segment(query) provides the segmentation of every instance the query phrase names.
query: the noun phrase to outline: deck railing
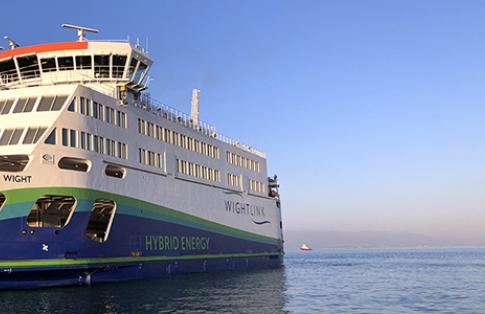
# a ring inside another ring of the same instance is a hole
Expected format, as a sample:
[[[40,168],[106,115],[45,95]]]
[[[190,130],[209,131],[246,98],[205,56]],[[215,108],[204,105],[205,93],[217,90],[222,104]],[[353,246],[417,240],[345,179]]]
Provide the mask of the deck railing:
[[[201,133],[205,135],[241,149],[266,159],[266,154],[246,144],[241,143],[238,141],[217,132],[215,128],[209,124],[202,121],[195,123],[191,116],[176,109],[166,105],[152,98],[148,94],[143,94],[139,102],[134,104],[135,106],[152,113],[160,117],[177,123]]]
[[[95,65],[88,69],[78,68],[79,69],[70,68],[56,69],[40,71],[40,69],[20,69],[20,77],[16,70],[12,70],[0,72],[0,87],[7,88],[12,88],[18,85],[31,84],[37,83],[40,85],[46,85],[57,84],[67,82],[79,82],[83,83],[92,81],[96,82],[119,81],[127,81],[124,77],[125,66],[101,66]]]

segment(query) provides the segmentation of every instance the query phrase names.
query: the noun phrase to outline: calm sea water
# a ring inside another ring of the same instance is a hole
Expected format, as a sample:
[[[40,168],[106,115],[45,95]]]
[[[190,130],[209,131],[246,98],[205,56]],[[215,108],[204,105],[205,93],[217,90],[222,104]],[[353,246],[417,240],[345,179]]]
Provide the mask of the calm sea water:
[[[280,269],[210,274],[197,274],[174,276],[162,279],[100,285],[91,287],[79,287],[59,288],[29,291],[14,291],[0,292],[0,313],[7,313],[485,313],[485,249],[431,249],[427,250],[329,250],[306,253],[288,253],[285,259],[285,267]]]

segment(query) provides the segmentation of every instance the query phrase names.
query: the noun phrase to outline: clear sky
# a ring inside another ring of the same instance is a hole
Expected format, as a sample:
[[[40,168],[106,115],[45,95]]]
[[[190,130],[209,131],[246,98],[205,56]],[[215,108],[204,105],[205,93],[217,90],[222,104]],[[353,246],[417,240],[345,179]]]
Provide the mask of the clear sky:
[[[290,230],[355,231],[363,230],[409,232],[442,237],[485,238],[485,1],[404,0],[400,1],[337,0],[333,1],[231,1],[64,1],[3,2],[0,35],[7,34],[23,45],[74,39],[74,32],[59,28],[61,23],[78,24],[101,29],[101,34],[89,36],[96,39],[140,38],[143,44],[149,38],[148,49],[156,63],[151,74],[154,79],[151,90],[153,97],[188,113],[192,87],[201,88],[201,118],[214,125],[223,133],[267,151],[271,173],[277,173],[281,179],[285,229]]]

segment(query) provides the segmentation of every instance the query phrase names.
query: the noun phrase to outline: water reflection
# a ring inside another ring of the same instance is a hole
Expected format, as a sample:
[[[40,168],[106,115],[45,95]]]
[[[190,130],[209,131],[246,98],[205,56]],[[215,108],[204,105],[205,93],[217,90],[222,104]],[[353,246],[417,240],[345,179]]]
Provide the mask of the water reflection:
[[[11,313],[114,313],[237,313],[283,313],[286,301],[284,296],[286,288],[284,268],[274,269],[202,274],[180,275],[162,279],[126,282],[101,285],[90,287],[80,287],[58,288],[28,291],[9,291],[0,293],[0,312]]]

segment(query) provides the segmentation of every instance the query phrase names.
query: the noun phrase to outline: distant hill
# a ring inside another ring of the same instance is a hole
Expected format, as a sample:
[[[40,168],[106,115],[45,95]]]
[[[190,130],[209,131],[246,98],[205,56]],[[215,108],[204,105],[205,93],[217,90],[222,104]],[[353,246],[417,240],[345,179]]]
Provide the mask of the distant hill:
[[[314,249],[331,248],[392,248],[415,247],[438,246],[481,246],[485,245],[485,241],[473,241],[466,239],[456,239],[452,240],[448,239],[435,238],[417,234],[407,233],[377,232],[373,231],[351,232],[313,231],[289,231],[285,231],[285,249],[288,251],[297,250],[302,243],[306,243]]]

